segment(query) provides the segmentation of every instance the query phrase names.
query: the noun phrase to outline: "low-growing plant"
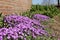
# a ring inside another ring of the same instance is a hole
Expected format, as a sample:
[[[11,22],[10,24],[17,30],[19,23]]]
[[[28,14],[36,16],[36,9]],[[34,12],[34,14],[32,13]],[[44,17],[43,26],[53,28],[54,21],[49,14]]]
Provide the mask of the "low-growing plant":
[[[53,39],[49,34],[48,32],[43,25],[42,26],[40,22],[43,21],[47,21],[50,17],[43,15],[39,14],[35,14],[32,18],[30,18],[26,16],[13,15],[5,16],[3,18],[4,25],[1,29],[0,27],[0,40],[51,40],[55,40],[53,36]],[[47,38],[48,38],[49,39],[47,39]]]
[[[21,14],[29,17],[32,17],[33,15],[39,13],[37,14],[42,14],[48,16],[52,18],[53,17],[56,15],[60,14],[60,12],[58,8],[53,5],[47,6],[36,5],[32,5],[31,10],[27,12],[23,12],[25,13]]]
[[[0,13],[0,27],[2,27],[4,23],[2,22],[4,21],[3,18],[2,13]]]

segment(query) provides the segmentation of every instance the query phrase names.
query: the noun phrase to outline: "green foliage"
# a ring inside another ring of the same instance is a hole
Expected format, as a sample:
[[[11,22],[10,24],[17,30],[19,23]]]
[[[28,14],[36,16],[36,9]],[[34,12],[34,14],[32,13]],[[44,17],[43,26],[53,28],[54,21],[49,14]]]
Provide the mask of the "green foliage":
[[[35,5],[32,5],[31,10],[22,14],[22,15],[26,16],[31,17],[35,14],[38,14],[36,13],[46,15],[52,18],[53,17],[58,14],[60,14],[60,12],[58,8],[52,5],[48,6]]]
[[[27,36],[27,40],[57,40],[57,38],[52,36],[48,37],[50,36],[39,36],[36,38],[32,38],[31,36]]]
[[[0,15],[0,27],[2,27],[4,23],[3,22],[3,17],[1,12]]]

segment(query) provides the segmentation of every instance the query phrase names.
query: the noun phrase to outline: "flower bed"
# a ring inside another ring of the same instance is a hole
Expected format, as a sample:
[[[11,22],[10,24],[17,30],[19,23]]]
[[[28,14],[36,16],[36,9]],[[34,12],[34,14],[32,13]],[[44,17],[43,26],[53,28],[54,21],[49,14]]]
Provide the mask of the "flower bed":
[[[31,40],[35,39],[34,40],[38,37],[47,36],[48,38],[49,35],[47,31],[46,31],[44,26],[40,24],[42,23],[39,22],[43,21],[47,21],[49,18],[50,17],[46,16],[39,14],[35,14],[31,19],[28,17],[24,16],[14,15],[4,16],[3,19],[4,23],[4,27],[0,28],[0,40]],[[27,39],[28,35],[29,36],[32,38],[33,38],[34,39],[30,39],[31,38]]]

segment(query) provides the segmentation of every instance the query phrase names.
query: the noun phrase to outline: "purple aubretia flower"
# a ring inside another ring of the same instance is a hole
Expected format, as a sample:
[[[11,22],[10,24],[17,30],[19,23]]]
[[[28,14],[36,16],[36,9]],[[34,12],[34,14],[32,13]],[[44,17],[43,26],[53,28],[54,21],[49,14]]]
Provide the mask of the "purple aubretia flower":
[[[0,40],[3,40],[3,38],[4,37],[0,36]]]
[[[26,40],[27,35],[28,36],[32,36],[34,38],[38,37],[36,36],[47,35],[47,33],[43,28],[43,27],[40,23],[40,22],[34,19],[31,19],[27,17],[23,16],[13,15],[9,15],[11,16],[5,16],[4,19],[4,23],[7,23],[7,26],[6,24],[4,25],[9,27],[7,28],[8,27],[4,28],[1,28],[0,31],[0,35],[1,37],[0,38],[3,38],[3,36],[7,36],[7,39],[11,39],[11,38],[15,39],[20,38],[23,40],[23,39]],[[46,17],[44,19],[44,15],[43,17],[44,21]],[[38,16],[37,19],[39,19]],[[35,17],[35,16],[34,15],[34,17]],[[39,15],[39,17],[40,17],[40,16]],[[41,17],[42,17],[42,16],[41,15]]]
[[[33,19],[35,19],[39,21],[49,20],[48,19],[50,18],[47,16],[39,14],[35,14],[33,17]]]

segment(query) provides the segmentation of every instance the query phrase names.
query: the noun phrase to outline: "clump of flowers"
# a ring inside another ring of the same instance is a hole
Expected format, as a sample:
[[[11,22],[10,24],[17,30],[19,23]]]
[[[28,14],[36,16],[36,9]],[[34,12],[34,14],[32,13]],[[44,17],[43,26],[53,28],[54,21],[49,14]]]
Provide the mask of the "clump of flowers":
[[[27,40],[26,37],[28,36],[32,36],[32,38],[36,38],[37,36],[48,35],[47,31],[44,30],[44,26],[41,25],[39,21],[41,20],[39,19],[38,21],[36,20],[33,19],[35,18],[31,19],[29,18],[24,16],[14,15],[9,15],[11,16],[6,16],[4,17],[4,21],[5,25],[4,23],[4,28],[0,28],[0,40],[3,40],[4,36],[5,37],[10,40],[10,39],[17,40],[18,40],[18,38],[22,39],[23,40]],[[38,15],[38,17],[41,16],[41,18],[44,20],[47,18],[49,17],[43,18],[45,16],[40,15]],[[35,17],[35,16],[34,15],[34,17]],[[39,18],[37,18],[37,19],[38,19]],[[7,26],[7,27],[6,28],[6,26]]]
[[[33,19],[37,20],[38,21],[47,21],[50,17],[43,15],[39,14],[35,14],[33,17]]]
[[[48,24],[50,21],[50,17],[43,15],[39,14],[35,14],[33,17],[33,20],[37,21],[41,23],[41,25],[48,25]]]

